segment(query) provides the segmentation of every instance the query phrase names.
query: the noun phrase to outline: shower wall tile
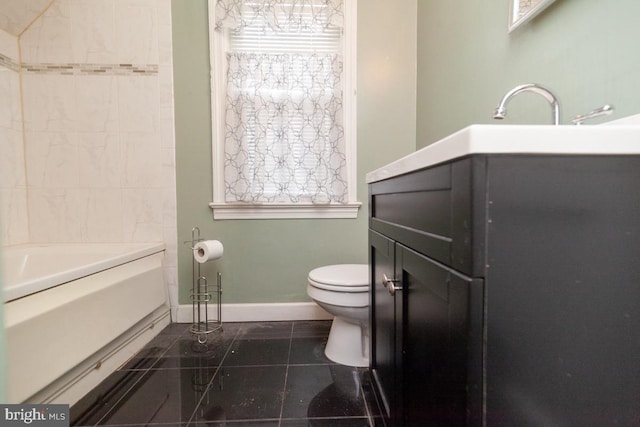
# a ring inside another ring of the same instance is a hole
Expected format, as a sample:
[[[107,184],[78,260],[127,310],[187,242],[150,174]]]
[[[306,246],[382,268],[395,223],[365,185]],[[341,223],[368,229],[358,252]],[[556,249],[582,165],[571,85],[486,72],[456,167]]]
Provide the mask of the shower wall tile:
[[[175,195],[175,186],[170,185],[175,182],[175,147],[161,147],[162,165],[162,180],[161,187],[167,190],[167,194],[171,197],[165,197],[167,209],[164,210],[172,210],[172,216],[166,220],[170,222],[174,221],[176,212],[171,209],[176,204]]]
[[[122,193],[122,189],[93,189],[89,192],[88,199],[86,221],[84,224],[82,237],[83,241],[94,242],[121,242],[124,240],[123,231],[123,217],[122,212],[123,208]]]
[[[120,138],[118,133],[114,132],[86,132],[78,134],[78,164],[79,182],[84,186],[90,188],[120,188],[123,170]]]
[[[22,132],[7,128],[0,127],[0,188],[10,189],[26,188],[24,155],[22,141]]]
[[[117,31],[118,44],[118,60],[127,63],[158,64],[158,14],[157,7],[162,5],[156,4],[148,0],[119,0],[115,5],[115,27]]]
[[[89,2],[82,0],[67,0],[69,7],[71,22],[71,32],[73,63],[117,63],[117,30],[115,24],[115,4],[119,3],[112,0],[93,0]]]
[[[7,68],[0,66],[0,128],[4,128],[18,130],[22,129],[22,121],[20,103],[20,92],[19,77],[18,73]]]
[[[162,189],[123,189],[123,229],[125,241],[138,242],[161,241],[163,238]]]
[[[119,117],[120,130],[123,132],[157,132],[159,124],[159,106],[160,98],[158,82],[158,77],[122,77],[118,79],[118,95]]]
[[[23,63],[69,63],[74,61],[73,53],[71,13],[68,0],[58,0],[53,3],[40,18],[35,21],[21,36],[20,41],[20,45]]]
[[[25,136],[26,158],[29,166],[27,170],[27,181],[30,188],[74,188],[79,186],[78,165],[77,134],[61,132],[32,132],[26,131]]]
[[[70,189],[60,188],[30,188],[28,196],[29,202],[29,220],[32,238],[37,242],[46,242],[69,243],[82,242],[83,228],[86,223],[89,190],[74,188]]]
[[[123,166],[122,185],[123,188],[161,188],[163,184],[163,166],[162,153],[157,132],[149,133],[122,133],[122,162]]]
[[[0,0],[0,27],[7,30],[12,35],[17,36],[48,6],[51,0],[22,0],[18,1],[14,0]]]
[[[50,132],[67,132],[74,131],[79,109],[74,99],[75,87],[75,76],[50,74],[46,75],[23,73],[23,89],[24,125],[25,131]]]
[[[18,44],[17,37],[4,31],[0,29],[0,53],[16,62],[17,62],[19,58],[18,49]]]
[[[29,205],[29,213],[21,215],[29,231],[27,220],[34,226],[30,228],[31,242],[137,242],[164,241],[167,248],[165,260],[167,283],[175,287],[177,304],[177,226],[176,209],[171,10],[171,0],[58,0],[21,36],[24,116],[16,120],[25,129],[23,163],[27,164],[28,177],[22,172],[24,210]],[[2,202],[3,212],[20,210],[19,195],[12,195],[12,204]],[[0,127],[15,120],[8,114],[2,114]],[[13,108],[0,100],[0,113]],[[12,44],[0,34],[0,47]],[[21,154],[17,151],[9,157],[19,160]]]
[[[27,190],[23,188],[12,189],[8,188],[0,188],[0,217],[3,221],[0,221],[2,245],[12,245],[24,243],[29,241],[29,228],[27,211]]]
[[[119,127],[118,119],[117,84],[118,77],[114,76],[97,76],[93,75],[89,76],[78,75],[73,77],[74,83],[74,103],[77,107],[74,125],[75,130],[87,132],[94,132],[117,131]]]
[[[27,196],[24,147],[23,142],[19,68],[18,38],[4,31],[0,30],[0,228],[0,245],[11,245],[23,243],[29,241],[29,233]]]

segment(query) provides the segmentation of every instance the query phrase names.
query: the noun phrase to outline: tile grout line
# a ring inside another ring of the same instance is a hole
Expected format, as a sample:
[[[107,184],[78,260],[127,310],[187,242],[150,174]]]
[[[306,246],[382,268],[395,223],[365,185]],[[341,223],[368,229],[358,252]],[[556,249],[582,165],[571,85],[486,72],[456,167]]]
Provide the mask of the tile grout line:
[[[367,398],[364,388],[364,382],[363,380],[366,375],[366,382],[370,383],[368,368],[366,368],[367,370],[362,372],[360,378],[360,391],[361,391],[365,408],[365,414],[368,421],[369,426],[372,427],[374,426],[373,419]]]
[[[295,327],[295,321],[293,321],[291,325],[291,329],[289,339],[289,345],[287,357],[287,362],[285,372],[285,376],[282,394],[282,399],[281,406],[278,423],[278,427],[281,427],[282,423],[282,418],[284,409],[284,405],[286,397],[286,393],[288,380],[288,374],[290,361],[292,344],[294,327]]]
[[[237,338],[241,329],[240,327],[235,333],[227,349],[216,368],[214,373],[212,377],[197,403],[188,421],[186,422],[185,427],[189,427],[194,419],[199,408],[203,400],[211,388],[215,379],[216,379],[221,372],[222,367],[225,360]],[[182,425],[182,421],[180,421],[180,425]],[[224,333],[223,329],[221,332]]]
[[[93,425],[98,427],[104,419],[113,412],[115,408],[117,408],[119,403],[125,399],[128,395],[141,380],[151,373],[151,369],[160,359],[160,357],[168,352],[169,348],[176,344],[182,334],[176,336],[172,344],[163,352],[161,356],[157,357],[155,362],[149,367],[144,369],[134,370],[118,369],[115,371],[128,372],[142,372],[139,379],[133,383],[127,390],[105,414]],[[138,353],[132,357],[133,359]]]

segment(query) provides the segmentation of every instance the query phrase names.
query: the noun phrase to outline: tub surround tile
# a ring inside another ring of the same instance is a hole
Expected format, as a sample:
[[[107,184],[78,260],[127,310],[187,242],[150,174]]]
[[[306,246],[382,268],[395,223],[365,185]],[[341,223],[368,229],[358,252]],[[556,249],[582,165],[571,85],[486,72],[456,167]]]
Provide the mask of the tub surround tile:
[[[79,181],[84,186],[88,188],[120,188],[121,186],[123,172],[120,137],[116,132],[87,132],[78,135],[78,167]]]
[[[123,196],[123,231],[125,241],[132,242],[140,242],[157,241],[162,240],[163,235],[162,208],[162,189],[128,189],[126,188],[122,190]]]
[[[22,132],[0,127],[0,188],[9,189],[26,188],[24,154],[22,140]]]
[[[0,0],[0,28],[4,29],[14,36],[18,36],[38,15],[44,11],[51,2],[51,0],[32,0],[26,1],[4,0]]]
[[[104,76],[134,76],[138,77],[155,76],[159,74],[159,66],[155,64],[112,63],[91,63],[82,62],[78,63],[23,63],[17,67],[26,74],[33,74],[40,75],[49,74],[71,76],[99,77]]]
[[[70,189],[79,187],[77,137],[76,133],[58,132],[25,132],[26,158],[28,166],[27,173],[27,181],[30,188],[66,188]]]
[[[74,83],[74,90],[73,97],[77,110],[75,114],[74,130],[81,132],[115,132],[119,130],[118,116],[117,87],[117,77],[106,75],[82,75],[73,77]]]
[[[119,124],[121,132],[157,132],[159,128],[159,90],[157,77],[140,78],[134,77],[122,77],[118,79],[118,100]]]
[[[0,46],[0,65],[3,57],[17,64],[19,58],[18,39],[16,35],[8,33],[4,30],[4,26],[0,25]],[[0,0],[0,5],[2,4],[1,1],[12,1],[10,0]],[[0,21],[1,19],[2,12],[0,12]],[[0,7],[0,10],[6,10]]]
[[[16,60],[15,60],[11,57],[4,54],[0,53],[0,67],[4,68],[11,71],[18,72],[20,71],[20,66]]]
[[[294,348],[298,340],[326,340],[331,321],[311,322],[265,322],[224,324],[222,332],[213,334],[206,345],[199,345],[189,333],[189,324],[171,324],[132,361],[71,408],[72,424],[127,425],[154,423],[165,425],[200,426],[305,426],[309,425],[332,426],[373,426],[374,417],[379,413],[371,390],[367,371],[326,362],[310,365],[277,364],[273,365],[232,366],[228,363],[239,340],[246,343],[291,341],[287,347]],[[138,376],[127,376],[125,372],[135,372]],[[166,346],[173,340],[173,344],[165,351]]]
[[[81,224],[85,223],[88,195],[88,190],[51,188],[34,188],[29,190],[29,221],[32,240],[43,242],[82,242],[82,228]]]
[[[29,234],[27,192],[26,188],[20,188],[10,189],[0,188],[0,217],[3,221],[0,221],[2,245],[11,245],[25,243],[29,241]]]
[[[127,188],[160,188],[163,184],[163,175],[164,159],[163,152],[160,146],[157,133],[153,132],[133,132],[129,133],[121,133],[121,143],[122,149],[121,156],[121,163],[123,167],[122,174],[122,187]]]
[[[41,75],[26,73],[23,78],[24,130],[31,132],[72,132],[76,130],[77,113],[79,108],[74,99],[75,87],[75,79],[71,76],[53,74]]]
[[[112,63],[117,61],[117,47],[115,19],[115,2],[110,0],[93,0],[92,2],[68,0],[72,25],[71,32],[73,61],[80,63]]]
[[[124,62],[139,63],[159,63],[158,46],[158,13],[156,5],[145,0],[120,0],[116,2],[115,11],[115,16],[116,20],[115,25],[119,60]]]
[[[20,44],[22,56],[23,63],[70,63],[74,62],[73,53],[73,42],[71,30],[72,25],[70,5],[68,0],[56,0],[39,19],[35,20],[28,29],[21,35]]]
[[[87,242],[123,242],[123,219],[121,213],[123,208],[122,203],[122,191],[119,189],[105,189],[97,188],[88,191],[88,197],[86,213],[86,219],[84,220],[82,234],[82,241]]]
[[[20,132],[22,131],[22,116],[20,100],[20,83],[18,73],[10,69],[4,68],[0,63],[0,128],[3,128]]]
[[[26,10],[40,1],[47,2],[19,38],[0,29],[0,138],[2,149],[0,162],[2,230],[2,244],[16,244],[30,242],[133,242],[167,240],[167,282],[174,287],[172,304],[177,304],[177,267],[175,169],[171,10],[171,0],[32,0],[26,3],[13,0],[0,0],[0,23],[5,15],[19,16],[15,7]]]

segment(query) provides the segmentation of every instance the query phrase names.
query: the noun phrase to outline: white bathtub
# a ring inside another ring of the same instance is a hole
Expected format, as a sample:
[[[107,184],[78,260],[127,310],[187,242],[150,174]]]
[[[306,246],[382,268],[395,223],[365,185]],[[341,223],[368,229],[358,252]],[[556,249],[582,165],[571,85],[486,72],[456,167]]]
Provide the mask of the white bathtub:
[[[163,328],[154,325],[169,323],[167,295],[162,268],[164,244],[71,244],[10,246],[2,248],[3,290],[7,347],[7,393],[9,403],[73,403],[109,374]]]

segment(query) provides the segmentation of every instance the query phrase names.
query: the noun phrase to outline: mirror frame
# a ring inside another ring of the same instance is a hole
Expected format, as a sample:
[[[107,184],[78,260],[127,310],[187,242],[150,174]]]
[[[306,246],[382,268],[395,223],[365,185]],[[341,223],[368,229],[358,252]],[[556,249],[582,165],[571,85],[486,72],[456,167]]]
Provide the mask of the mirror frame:
[[[508,32],[510,33],[526,22],[530,20],[556,0],[541,0],[527,11],[521,16],[522,4],[525,0],[509,0],[509,13]]]

